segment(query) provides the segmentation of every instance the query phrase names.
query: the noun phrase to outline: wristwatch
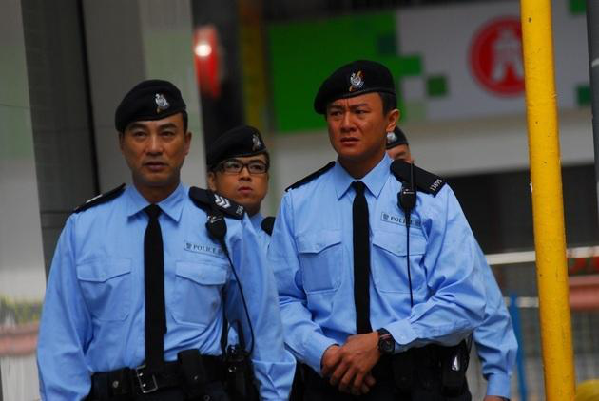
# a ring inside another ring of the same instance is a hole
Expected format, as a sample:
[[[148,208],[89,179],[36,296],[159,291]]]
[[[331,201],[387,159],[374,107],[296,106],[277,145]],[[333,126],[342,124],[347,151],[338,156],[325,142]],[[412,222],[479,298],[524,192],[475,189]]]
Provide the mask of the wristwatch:
[[[379,352],[383,355],[389,355],[394,354],[395,348],[395,340],[391,334],[387,330],[383,329],[377,330],[378,336],[378,342],[377,347]]]

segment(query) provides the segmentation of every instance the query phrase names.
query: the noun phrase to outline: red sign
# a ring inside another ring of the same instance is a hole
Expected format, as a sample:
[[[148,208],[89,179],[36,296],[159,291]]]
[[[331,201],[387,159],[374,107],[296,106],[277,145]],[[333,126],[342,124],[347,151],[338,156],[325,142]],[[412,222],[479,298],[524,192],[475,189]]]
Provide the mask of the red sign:
[[[496,95],[505,96],[513,96],[520,95],[524,90],[524,70],[522,52],[522,32],[519,18],[510,16],[495,19],[482,26],[474,35],[470,53],[471,68],[476,82],[488,91]]]

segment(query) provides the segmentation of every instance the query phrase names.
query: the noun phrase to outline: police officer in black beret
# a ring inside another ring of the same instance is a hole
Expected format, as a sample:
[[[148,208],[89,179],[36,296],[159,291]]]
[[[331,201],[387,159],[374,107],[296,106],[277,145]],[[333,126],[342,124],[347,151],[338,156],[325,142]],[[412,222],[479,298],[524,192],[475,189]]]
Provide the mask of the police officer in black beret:
[[[261,400],[284,400],[288,397],[295,365],[293,357],[284,350],[274,276],[264,265],[258,237],[241,205],[203,189],[184,186],[179,177],[191,141],[185,104],[178,88],[165,80],[149,80],[135,86],[127,93],[114,115],[121,150],[131,172],[132,185],[122,185],[81,205],[69,218],[58,243],[51,268],[41,323],[37,354],[42,400],[152,400],[183,401],[248,399],[254,385],[259,389]],[[236,322],[247,341],[247,347],[239,352],[250,356],[251,362],[242,360],[233,373],[223,361],[227,322]],[[252,376],[237,387],[238,371],[247,366]]]
[[[305,380],[304,400],[377,401],[469,401],[471,397],[465,379],[468,353],[467,344],[463,341],[481,321],[485,305],[484,288],[474,268],[472,232],[452,191],[442,179],[409,163],[393,162],[386,154],[386,134],[394,131],[399,115],[396,105],[395,86],[391,72],[381,64],[366,60],[359,60],[336,69],[320,86],[314,102],[315,111],[324,116],[337,159],[289,187],[281,202],[268,252],[268,258],[277,278],[286,344],[298,358]]]
[[[392,160],[404,160],[410,162],[412,161],[409,145],[407,138],[402,130],[396,125],[394,132],[388,132],[386,138],[386,147],[387,153]]]
[[[268,188],[270,160],[268,152],[258,129],[248,125],[243,125],[234,128],[220,135],[207,149],[206,157],[208,170],[208,185],[210,189],[241,204],[249,215],[257,230],[259,229],[263,218],[260,212],[262,199],[266,196]]]

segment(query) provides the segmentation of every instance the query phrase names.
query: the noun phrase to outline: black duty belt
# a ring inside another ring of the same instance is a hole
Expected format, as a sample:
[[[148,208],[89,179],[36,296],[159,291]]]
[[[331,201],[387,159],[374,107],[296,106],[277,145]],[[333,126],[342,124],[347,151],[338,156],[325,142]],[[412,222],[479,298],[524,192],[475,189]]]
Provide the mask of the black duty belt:
[[[91,380],[92,384],[90,393],[87,399],[90,400],[103,399],[116,396],[151,393],[163,390],[184,386],[184,376],[180,361],[175,361],[171,362],[165,362],[164,370],[161,372],[153,373],[148,371],[144,365],[133,369],[125,368],[109,372],[97,372],[92,375]],[[207,355],[201,355],[203,367],[204,381],[209,382],[224,381],[224,367],[221,356]]]

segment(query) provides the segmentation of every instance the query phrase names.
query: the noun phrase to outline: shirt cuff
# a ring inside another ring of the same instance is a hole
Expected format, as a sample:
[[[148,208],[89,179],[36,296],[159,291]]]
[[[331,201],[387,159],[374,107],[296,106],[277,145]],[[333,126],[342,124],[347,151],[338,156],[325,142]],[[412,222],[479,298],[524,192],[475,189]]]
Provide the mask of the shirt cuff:
[[[284,361],[275,363],[259,361],[251,361],[254,365],[254,370],[256,377],[260,383],[261,400],[288,400],[294,378],[296,363],[294,357],[286,351],[288,358]]]
[[[408,319],[403,319],[398,321],[397,321],[383,327],[385,329],[391,334],[396,342],[396,348],[395,352],[403,352],[408,349],[410,344],[414,342],[418,338],[411,324]]]
[[[488,376],[487,395],[500,396],[509,399],[511,398],[511,376],[507,374],[503,373],[493,373]]]
[[[337,344],[336,341],[323,335],[319,333],[315,333],[314,335],[310,337],[310,344],[304,344],[305,352],[305,359],[303,362],[305,363],[317,373],[320,374],[321,368],[321,360],[324,353],[331,345]]]

